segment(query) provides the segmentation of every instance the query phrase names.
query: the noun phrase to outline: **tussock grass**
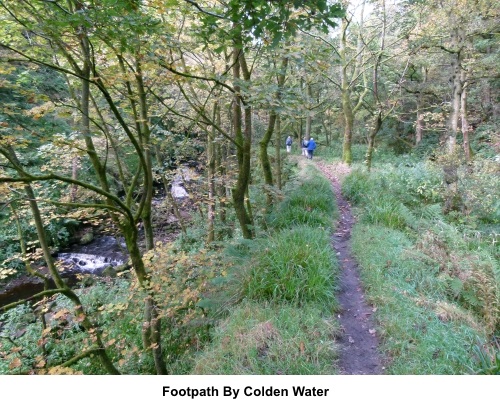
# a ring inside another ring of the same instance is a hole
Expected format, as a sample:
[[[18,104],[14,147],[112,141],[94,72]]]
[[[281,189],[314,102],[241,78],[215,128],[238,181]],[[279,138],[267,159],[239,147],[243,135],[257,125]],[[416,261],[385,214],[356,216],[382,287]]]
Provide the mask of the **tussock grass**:
[[[256,240],[237,243],[226,249],[226,257],[235,264],[228,272],[228,286],[233,297],[239,296],[241,303],[235,307],[233,299],[230,310],[225,312],[226,318],[217,323],[212,332],[212,342],[194,358],[193,374],[337,374],[334,364],[336,349],[333,344],[334,336],[338,327],[333,311],[338,305],[334,295],[337,285],[337,263],[330,239],[330,233],[337,210],[331,184],[312,166],[308,165],[301,168],[295,178],[287,184],[283,200],[268,217],[267,235]]]
[[[286,190],[286,198],[278,205],[270,216],[269,220],[270,226],[277,229],[286,228],[302,225],[307,225],[313,227],[318,227],[331,228],[333,221],[337,217],[337,212],[334,198],[330,183],[317,169],[312,166],[306,166],[289,185]]]
[[[290,304],[275,305],[246,300],[234,309],[231,315],[216,328],[212,343],[208,349],[198,355],[193,370],[194,374],[300,374],[336,374],[334,363],[336,351],[332,343],[337,330],[334,321],[328,318],[314,305],[306,305],[302,309]]]
[[[360,220],[353,230],[353,251],[360,265],[368,299],[377,307],[376,316],[383,339],[383,348],[389,359],[388,372],[394,374],[463,374],[475,369],[476,359],[473,348],[478,342],[486,342],[499,331],[500,297],[499,267],[491,237],[475,229],[474,214],[467,218],[464,214],[444,215],[442,211],[443,193],[440,176],[435,167],[424,163],[399,165],[384,165],[369,173],[359,169],[352,172],[343,183],[343,193],[356,204]]]
[[[262,244],[256,266],[250,272],[248,279],[245,283],[245,292],[248,298],[294,302],[298,305],[308,302],[312,302],[332,308],[336,305],[335,295],[336,277],[335,257],[330,244],[329,233],[322,229],[316,229],[305,226],[301,226],[288,230],[284,230],[273,235]]]
[[[479,323],[476,317],[448,301],[446,281],[437,277],[438,268],[405,253],[413,246],[408,237],[402,232],[378,226],[360,224],[355,227],[353,234],[353,250],[361,266],[363,283],[368,286],[368,297],[377,308],[376,316],[379,324],[383,340],[382,348],[388,355],[390,362],[388,370],[391,374],[460,374],[467,373],[474,363],[471,353],[471,347],[477,336],[485,337],[484,329],[475,329]]]

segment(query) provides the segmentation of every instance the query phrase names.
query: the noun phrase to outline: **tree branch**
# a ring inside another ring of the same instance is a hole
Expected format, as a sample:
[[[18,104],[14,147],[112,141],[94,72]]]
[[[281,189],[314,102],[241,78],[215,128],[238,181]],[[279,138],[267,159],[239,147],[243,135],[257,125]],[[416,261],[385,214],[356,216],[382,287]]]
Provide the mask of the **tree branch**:
[[[67,292],[67,288],[59,288],[61,289],[57,289],[47,290],[43,291],[25,299],[20,300],[10,304],[0,307],[0,312],[3,312],[13,308],[19,305],[37,298],[55,294]]]
[[[207,15],[209,15],[220,19],[229,20],[228,18],[222,15],[217,14],[206,10],[201,7],[198,3],[192,0],[184,0],[188,3],[192,5],[201,12]]]

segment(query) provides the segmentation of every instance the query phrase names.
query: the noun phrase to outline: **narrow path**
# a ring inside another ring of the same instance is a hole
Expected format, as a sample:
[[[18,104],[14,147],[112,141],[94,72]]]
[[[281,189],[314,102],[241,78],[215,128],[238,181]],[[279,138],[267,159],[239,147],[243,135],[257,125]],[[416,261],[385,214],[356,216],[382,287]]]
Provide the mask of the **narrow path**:
[[[350,169],[346,166],[339,164],[327,165],[321,162],[317,162],[317,166],[321,171],[332,183],[339,210],[339,220],[336,231],[332,237],[332,243],[338,257],[340,269],[340,290],[338,296],[341,307],[339,318],[343,335],[339,338],[340,350],[340,368],[343,375],[383,374],[383,369],[378,351],[378,340],[372,316],[375,310],[365,302],[363,289],[359,277],[359,270],[351,251],[350,243],[352,227],[356,221],[352,214],[350,205],[342,195],[339,177],[346,174]]]

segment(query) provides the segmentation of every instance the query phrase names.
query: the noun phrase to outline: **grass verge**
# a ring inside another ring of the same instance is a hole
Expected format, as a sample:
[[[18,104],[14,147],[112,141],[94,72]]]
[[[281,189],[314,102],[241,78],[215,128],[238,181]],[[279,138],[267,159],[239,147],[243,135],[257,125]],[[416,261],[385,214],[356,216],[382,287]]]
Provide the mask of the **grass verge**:
[[[478,353],[489,353],[493,360],[495,355],[488,347],[498,339],[500,321],[500,272],[494,235],[480,228],[473,222],[474,212],[468,217],[460,214],[461,222],[456,222],[457,212],[448,215],[442,214],[443,192],[439,173],[422,163],[415,167],[383,165],[370,174],[356,169],[344,180],[343,193],[355,203],[359,221],[353,230],[353,252],[361,267],[361,276],[367,292],[367,297],[377,309],[376,316],[382,341],[382,348],[388,359],[387,371],[392,374],[463,374],[481,372]]]
[[[295,179],[288,184],[283,201],[275,207],[268,220],[268,234],[251,243],[244,243],[238,248],[229,249],[240,264],[232,267],[228,274],[241,301],[237,306],[231,308],[226,318],[218,323],[213,330],[213,341],[195,357],[193,370],[194,374],[336,374],[335,362],[336,352],[333,342],[338,325],[333,315],[338,304],[335,297],[338,268],[329,237],[334,218],[337,212],[330,183],[312,166],[306,165],[299,170]]]

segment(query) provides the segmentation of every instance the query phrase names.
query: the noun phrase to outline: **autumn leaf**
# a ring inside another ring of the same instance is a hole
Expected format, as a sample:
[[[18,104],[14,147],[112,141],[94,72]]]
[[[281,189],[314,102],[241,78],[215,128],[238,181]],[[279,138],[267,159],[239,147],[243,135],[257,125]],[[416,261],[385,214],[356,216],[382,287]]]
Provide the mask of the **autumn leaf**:
[[[9,369],[11,370],[16,368],[21,367],[22,363],[20,359],[21,358],[15,358],[9,365]]]
[[[79,314],[77,317],[74,318],[76,322],[83,322],[85,319],[86,318],[84,313]]]
[[[83,373],[81,372],[68,367],[56,366],[51,368],[50,367],[48,374],[51,375],[82,375]]]
[[[41,368],[45,367],[46,363],[46,361],[44,360],[40,360],[39,362],[35,364],[36,369],[37,368]]]
[[[68,314],[68,310],[66,309],[61,309],[53,315],[54,320],[55,319],[58,319],[64,317]]]

